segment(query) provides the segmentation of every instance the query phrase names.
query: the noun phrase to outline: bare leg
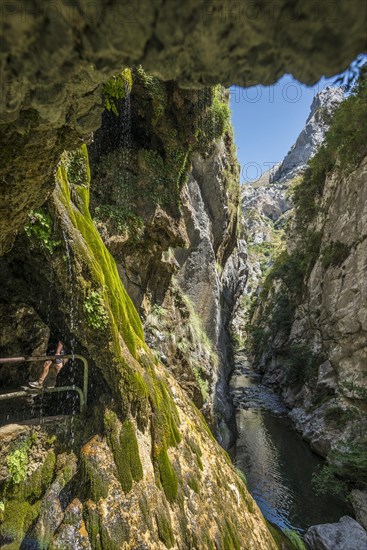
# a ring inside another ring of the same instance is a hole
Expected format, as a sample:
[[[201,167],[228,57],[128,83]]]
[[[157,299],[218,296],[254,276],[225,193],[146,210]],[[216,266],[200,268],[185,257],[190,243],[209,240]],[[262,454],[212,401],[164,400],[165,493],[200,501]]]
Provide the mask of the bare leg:
[[[39,385],[43,384],[43,383],[49,372],[50,366],[52,365],[52,361],[45,361],[42,372],[38,380]]]

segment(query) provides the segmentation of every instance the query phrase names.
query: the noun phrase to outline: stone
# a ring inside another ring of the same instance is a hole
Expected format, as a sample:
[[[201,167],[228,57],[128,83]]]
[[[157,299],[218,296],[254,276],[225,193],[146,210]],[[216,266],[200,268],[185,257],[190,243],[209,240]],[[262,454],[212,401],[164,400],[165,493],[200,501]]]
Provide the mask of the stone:
[[[317,386],[320,390],[324,390],[330,393],[334,393],[337,387],[336,373],[331,364],[329,360],[327,360],[320,365],[318,371]]]
[[[232,7],[226,2],[208,2],[203,0],[187,5],[177,0],[156,7],[147,0],[136,3],[106,5],[102,0],[77,6],[49,5],[37,0],[30,11],[23,3],[7,3],[3,5],[1,37],[2,89],[0,142],[2,173],[1,177],[0,254],[12,247],[16,232],[24,225],[28,212],[44,203],[54,187],[53,172],[64,149],[72,150],[91,136],[98,126],[102,103],[101,83],[127,66],[140,65],[163,80],[177,80],[181,86],[195,88],[218,82],[228,85],[270,84],[276,81],[285,73],[291,73],[299,80],[312,84],[323,75],[331,75],[343,71],[359,53],[366,50],[365,19],[361,14],[359,0],[340,0],[337,11],[332,3],[320,4],[314,0],[295,7],[284,0],[259,6],[238,2]]]
[[[353,489],[351,492],[350,497],[353,508],[357,520],[367,531],[367,491],[357,490],[359,489]]]
[[[305,535],[305,540],[311,550],[361,550],[367,548],[367,533],[360,524],[348,516],[343,516],[338,523],[328,524],[323,524],[309,527]]]

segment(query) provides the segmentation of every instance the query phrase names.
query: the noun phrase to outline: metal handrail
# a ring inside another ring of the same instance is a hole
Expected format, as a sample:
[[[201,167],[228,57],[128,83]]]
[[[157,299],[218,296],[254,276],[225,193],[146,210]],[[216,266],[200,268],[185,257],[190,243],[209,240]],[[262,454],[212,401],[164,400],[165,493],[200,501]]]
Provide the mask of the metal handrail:
[[[64,386],[56,388],[42,388],[42,392],[55,393],[65,391],[75,391],[78,393],[80,401],[80,412],[83,412],[87,403],[88,385],[88,362],[83,356],[76,354],[66,354],[62,355],[32,356],[0,358],[0,364],[5,364],[21,362],[35,362],[59,359],[78,359],[82,361],[83,365],[83,390],[77,386]],[[22,392],[14,392],[7,394],[0,395],[0,400],[10,399],[16,397],[21,397],[29,395],[29,391]]]

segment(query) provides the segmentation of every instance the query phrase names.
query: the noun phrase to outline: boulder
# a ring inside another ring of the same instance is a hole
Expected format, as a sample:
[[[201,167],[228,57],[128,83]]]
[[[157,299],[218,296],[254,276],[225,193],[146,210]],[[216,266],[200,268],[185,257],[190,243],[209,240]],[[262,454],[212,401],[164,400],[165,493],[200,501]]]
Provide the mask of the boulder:
[[[367,491],[352,490],[350,495],[351,501],[356,518],[361,525],[367,530]]]
[[[367,549],[367,533],[359,523],[349,516],[343,516],[338,523],[331,523],[312,526],[306,531],[305,540],[311,550],[358,550]]]

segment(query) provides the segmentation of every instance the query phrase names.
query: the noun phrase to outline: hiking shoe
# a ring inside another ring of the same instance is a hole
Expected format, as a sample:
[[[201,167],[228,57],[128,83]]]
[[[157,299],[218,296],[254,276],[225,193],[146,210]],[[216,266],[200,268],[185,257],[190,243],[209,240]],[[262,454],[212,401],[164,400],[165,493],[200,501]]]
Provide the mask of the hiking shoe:
[[[43,388],[43,384],[38,382],[39,381],[31,381],[28,383],[29,387],[37,389],[41,389]]]

